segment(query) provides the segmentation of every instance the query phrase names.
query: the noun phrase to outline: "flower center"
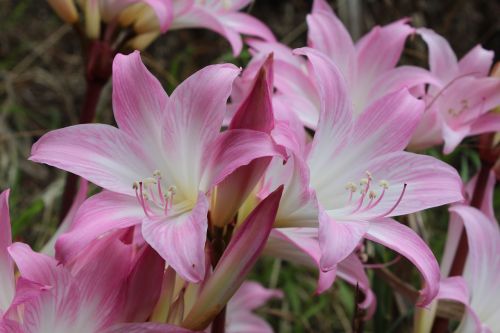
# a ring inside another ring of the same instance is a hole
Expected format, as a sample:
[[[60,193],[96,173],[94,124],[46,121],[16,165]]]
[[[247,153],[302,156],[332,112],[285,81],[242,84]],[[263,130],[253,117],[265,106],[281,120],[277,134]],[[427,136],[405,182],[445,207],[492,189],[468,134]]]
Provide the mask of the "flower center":
[[[176,193],[176,186],[172,184],[167,187],[166,191],[163,190],[161,172],[157,170],[153,172],[153,177],[149,177],[139,181],[135,181],[133,184],[137,200],[143,209],[146,216],[151,217],[155,215],[155,211],[161,210],[166,216],[173,205],[174,197]],[[154,205],[157,209],[153,210],[151,206]]]
[[[389,182],[386,180],[380,180],[378,184],[381,189],[380,193],[373,189],[373,184],[374,180],[372,175],[369,171],[365,171],[366,177],[361,179],[359,183],[360,188],[358,200],[354,201],[354,195],[357,191],[358,188],[354,182],[348,182],[345,187],[345,188],[349,193],[348,203],[354,207],[350,213],[363,212],[373,208],[380,204],[383,199],[386,192],[389,188]],[[400,204],[406,190],[407,184],[405,183],[399,196],[395,203],[385,212],[376,217],[383,217],[387,216],[394,211],[396,207]]]

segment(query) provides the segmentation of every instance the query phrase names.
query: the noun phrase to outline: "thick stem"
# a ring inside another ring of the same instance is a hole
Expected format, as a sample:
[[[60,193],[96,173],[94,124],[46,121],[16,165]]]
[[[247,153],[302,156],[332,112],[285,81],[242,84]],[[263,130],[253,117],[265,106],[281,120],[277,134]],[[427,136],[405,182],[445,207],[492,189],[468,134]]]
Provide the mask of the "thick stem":
[[[494,135],[491,132],[480,136],[479,150],[481,161],[481,166],[470,202],[470,206],[480,209],[483,201],[490,172],[495,163],[497,156],[493,153],[492,144]],[[463,228],[452,265],[450,269],[449,276],[458,276],[462,275],[465,265],[469,248],[465,228]],[[445,318],[437,317],[432,328],[432,333],[442,333],[447,332],[449,324],[449,319]]]
[[[224,333],[225,331],[226,311],[226,307],[224,307],[215,318],[213,322],[212,323],[211,329],[211,333]]]
[[[94,119],[99,98],[104,85],[101,81],[93,81],[87,80],[87,84],[85,98],[79,121],[80,124],[91,123]],[[60,212],[60,221],[62,221],[68,212],[74,200],[77,190],[78,176],[69,172],[67,175],[66,182],[63,194]]]
[[[212,248],[212,257],[211,259],[212,263],[212,267],[215,269],[226,247],[226,243],[224,239],[224,229],[216,226],[212,226],[212,242],[211,240]],[[225,333],[226,310],[225,306],[217,315],[214,319],[212,323],[211,329],[211,333]]]

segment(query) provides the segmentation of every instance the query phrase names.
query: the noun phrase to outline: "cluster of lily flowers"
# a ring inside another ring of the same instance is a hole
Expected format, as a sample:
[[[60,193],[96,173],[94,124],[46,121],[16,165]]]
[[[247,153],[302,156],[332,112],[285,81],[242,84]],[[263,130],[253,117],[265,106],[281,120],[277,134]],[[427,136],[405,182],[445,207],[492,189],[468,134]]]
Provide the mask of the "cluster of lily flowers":
[[[318,270],[317,294],[329,289],[337,277],[361,289],[365,299],[359,304],[368,320],[375,312],[376,300],[367,277],[362,244],[367,240],[379,243],[408,259],[419,270],[423,282],[416,305],[429,308],[440,298],[465,304],[458,332],[496,332],[500,327],[500,231],[491,206],[496,176],[491,172],[480,209],[468,205],[476,180],[465,186],[454,168],[436,158],[414,152],[441,144],[449,154],[467,137],[500,130],[500,114],[490,111],[500,105],[500,78],[489,76],[494,54],[477,45],[459,61],[447,41],[430,29],[412,27],[407,19],[374,28],[356,43],[325,0],[315,0],[308,18],[308,46],[293,50],[278,42],[266,25],[241,11],[250,1],[114,0],[48,1],[68,23],[81,24],[89,38],[100,39],[102,26],[120,24],[123,33],[119,45],[141,50],[166,30],[193,27],[209,28],[228,39],[236,56],[244,46],[240,33],[252,37],[245,39],[253,58],[244,70],[231,64],[209,65],[190,76],[168,96],[161,85],[142,63],[139,51],[115,55],[112,66],[113,110],[117,127],[104,124],[81,124],[51,131],[35,142],[29,159],[76,174],[82,178],[74,203],[57,233],[40,253],[21,243],[12,243],[8,205],[9,189],[0,195],[0,332],[193,332],[214,330],[223,312],[227,318],[220,332],[273,332],[270,326],[251,312],[271,298],[283,297],[281,292],[244,280],[260,256],[273,256]],[[451,216],[445,254],[440,266],[429,246],[416,232],[393,217],[402,216],[449,203]],[[408,37],[418,35],[427,43],[429,68],[397,65]],[[469,251],[463,275],[448,277],[462,230],[466,229]],[[88,181],[104,190],[87,198]]]

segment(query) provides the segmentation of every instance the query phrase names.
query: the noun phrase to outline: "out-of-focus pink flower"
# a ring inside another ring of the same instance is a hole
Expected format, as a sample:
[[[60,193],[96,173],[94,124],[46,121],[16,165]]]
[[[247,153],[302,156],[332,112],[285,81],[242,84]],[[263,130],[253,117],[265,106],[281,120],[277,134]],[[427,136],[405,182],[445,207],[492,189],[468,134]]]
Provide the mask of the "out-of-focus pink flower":
[[[101,124],[78,125],[50,132],[33,146],[31,160],[52,165],[79,175],[107,190],[84,202],[77,215],[72,231],[60,237],[56,246],[64,261],[79,251],[92,240],[111,230],[142,224],[142,236],[183,278],[192,282],[200,282],[205,274],[205,247],[210,190],[235,170],[260,157],[283,155],[282,148],[276,145],[268,133],[247,129],[233,129],[220,133],[220,129],[226,110],[226,102],[230,94],[233,81],[240,71],[235,66],[227,64],[206,67],[193,75],[185,81],[168,97],[157,80],[149,73],[141,61],[139,52],[127,56],[119,55],[115,58],[113,76],[113,102],[115,118],[119,128]]]
[[[270,42],[275,41],[275,38],[267,26],[257,19],[252,16],[238,11],[249,4],[252,0],[195,0],[194,5],[182,14],[175,17],[171,27],[172,29],[189,28],[204,28],[212,30],[226,38],[231,45],[235,56],[241,52],[243,44],[241,38],[241,34],[257,37]],[[178,4],[185,0],[177,0]]]
[[[451,214],[446,245],[441,264],[441,271],[443,276],[447,276],[454,258],[462,232],[466,232],[469,249],[467,260],[462,276],[450,277],[442,280],[437,299],[446,299],[466,304],[466,311],[457,332],[478,332],[482,333],[493,332],[500,326],[500,259],[498,255],[500,251],[500,229],[492,211],[493,193],[495,182],[495,176],[491,172],[487,185],[480,210],[464,204],[455,205],[450,208]],[[467,185],[468,193],[474,190],[475,178]]]
[[[273,188],[276,182],[285,184],[285,189],[275,224],[276,227],[319,227],[319,244],[322,252],[320,263],[322,271],[334,270],[339,262],[347,258],[364,238],[380,243],[400,253],[414,263],[425,279],[425,283],[420,304],[428,304],[437,293],[439,280],[439,268],[433,254],[423,240],[409,228],[395,221],[390,217],[462,200],[461,181],[454,169],[432,157],[403,152],[420,118],[424,105],[404,89],[387,95],[374,103],[355,118],[343,76],[325,55],[315,49],[301,49],[296,52],[307,56],[316,78],[321,104],[321,114],[319,124],[311,144],[306,147],[304,155],[292,154],[286,165],[272,164],[261,190],[266,194],[266,188]]]
[[[281,290],[271,289],[267,289],[260,285],[259,283],[251,281],[245,281],[229,302],[227,306],[227,310],[226,333],[272,333],[273,331],[271,327],[268,323],[252,312],[254,310],[262,306],[271,299],[276,298],[282,298],[283,294]]]
[[[375,101],[387,94],[405,87],[410,88],[432,80],[431,75],[424,69],[412,66],[396,66],[402,52],[407,37],[415,31],[407,24],[408,20],[404,19],[382,27],[376,26],[366,35],[354,43],[347,30],[329,6],[324,0],[315,0],[312,12],[307,18],[309,30],[308,35],[308,46],[322,52],[335,63],[346,81],[348,94],[353,105],[353,112],[358,115]],[[292,50],[282,44],[249,39],[248,43],[255,52],[267,54],[273,51],[275,59],[275,84],[277,91],[275,98],[281,100],[289,109],[295,112],[307,127],[316,128],[320,113],[320,103],[319,94],[315,84],[314,74],[304,60],[292,55]]]
[[[421,149],[444,143],[444,153],[451,153],[465,137],[488,132],[495,132],[500,130],[500,115],[489,111],[500,105],[500,77],[487,77],[492,64],[494,53],[483,49],[479,44],[470,51],[459,61],[448,42],[441,36],[429,29],[421,28],[417,30],[427,44],[429,53],[430,72],[434,78],[424,98],[426,102],[426,108],[423,118],[410,143],[410,147]]]

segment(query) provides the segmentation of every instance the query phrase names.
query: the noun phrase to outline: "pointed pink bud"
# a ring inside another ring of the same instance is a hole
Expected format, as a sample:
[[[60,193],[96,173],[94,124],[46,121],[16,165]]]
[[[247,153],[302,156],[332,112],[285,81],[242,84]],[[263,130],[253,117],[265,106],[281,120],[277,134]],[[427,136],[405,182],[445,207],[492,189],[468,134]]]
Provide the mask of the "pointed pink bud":
[[[216,267],[213,274],[208,279],[202,290],[196,303],[192,309],[188,314],[182,324],[183,327],[194,330],[200,330],[206,328],[218,313],[223,309],[226,304],[242,284],[246,276],[257,260],[267,240],[272,229],[283,190],[283,186],[281,186],[273,192],[256,207],[236,232]]]
[[[246,198],[259,181],[270,162],[273,157],[268,157],[257,158],[250,163],[241,167],[236,170],[222,182],[218,186],[213,196],[214,200],[211,212],[210,211],[212,224],[222,227],[230,222]],[[250,129],[270,134],[274,126],[274,118],[271,99],[272,93],[272,64],[273,58],[271,53],[263,63],[257,75],[253,78],[246,96],[239,106],[230,124],[229,129]]]

